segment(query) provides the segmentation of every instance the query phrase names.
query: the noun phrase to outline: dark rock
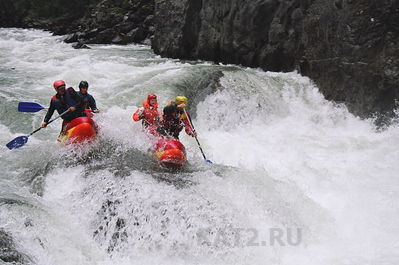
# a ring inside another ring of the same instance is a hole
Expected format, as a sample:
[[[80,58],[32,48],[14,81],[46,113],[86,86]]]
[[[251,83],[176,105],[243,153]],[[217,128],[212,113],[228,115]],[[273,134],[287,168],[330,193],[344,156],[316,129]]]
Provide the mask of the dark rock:
[[[132,30],[128,33],[127,32],[126,36],[129,40],[129,42],[133,42],[138,43],[144,41],[147,35],[141,26]]]
[[[385,0],[292,0],[288,1],[274,0],[255,0],[251,1],[237,0],[99,0],[90,10],[86,1],[81,2],[82,11],[87,14],[79,19],[72,19],[74,14],[65,14],[69,19],[60,20],[53,17],[30,17],[32,5],[20,3],[25,1],[0,0],[0,27],[29,27],[47,29],[57,34],[75,34],[66,38],[67,42],[92,43],[113,43],[124,44],[133,42],[142,43],[151,41],[155,53],[168,57],[186,59],[201,59],[261,68],[272,71],[290,71],[297,70],[314,80],[326,98],[340,102],[346,102],[350,110],[356,114],[367,116],[375,112],[391,114],[399,95],[399,38],[399,1]]]
[[[85,32],[95,29],[99,29],[94,36],[89,34],[80,37],[79,40],[84,43],[102,43],[125,44],[133,42],[139,43],[145,39],[150,37],[148,27],[153,26],[151,15],[153,15],[154,9],[154,1],[134,0],[130,1],[116,0],[103,0],[92,10],[90,16],[82,19],[78,28],[85,29]]]
[[[115,228],[119,230],[125,227],[126,225],[126,223],[124,219],[120,218],[118,218],[116,224]]]
[[[27,1],[0,0],[0,27],[24,27],[45,29],[51,31],[56,35],[73,34],[64,39],[69,43],[76,42],[87,43],[111,43],[126,44],[132,42],[141,42],[145,39],[151,37],[148,28],[153,26],[154,0],[105,0],[83,1],[76,3],[76,7],[80,7],[80,14],[87,14],[79,17],[71,10],[67,9],[65,15],[52,17],[51,15],[60,11],[52,12],[46,17],[32,17],[30,14],[33,8],[40,10],[45,10],[49,5],[45,1],[36,4],[40,6],[33,6]],[[135,36],[124,36],[136,28],[141,28]],[[89,3],[95,5],[89,10]],[[59,6],[59,8],[65,8],[65,6]]]
[[[122,35],[121,34],[117,34],[112,40],[111,42],[114,44],[124,44],[124,39]]]
[[[78,40],[78,34],[76,33],[72,33],[74,34],[69,34],[64,40],[65,43],[70,43],[77,42]]]
[[[125,34],[129,32],[135,28],[137,26],[134,24],[129,22],[125,22],[123,23],[122,23],[118,25],[117,26],[117,27],[119,31],[120,32]]]
[[[16,264],[22,264],[28,261],[28,259],[26,255],[20,253],[15,249],[15,245],[11,236],[2,229],[0,229],[0,261],[7,263]]]
[[[71,46],[75,49],[91,49],[90,47],[85,44],[81,43],[82,42],[78,42],[74,44]]]
[[[155,11],[154,24],[156,28],[152,47],[157,54],[173,58],[210,60],[218,62],[240,64],[272,71],[290,71],[297,70],[313,79],[327,98],[339,102],[345,102],[351,111],[362,116],[368,116],[375,112],[384,113],[391,113],[399,96],[399,1],[384,0],[380,1],[372,0],[347,1],[341,0],[294,0],[290,1],[268,0],[256,0],[252,1],[236,0],[213,1],[209,0],[155,0]]]
[[[151,35],[149,36],[154,35],[155,31],[155,27],[151,26],[149,27],[148,28],[148,35]]]
[[[146,39],[141,42],[142,44],[151,46],[152,40],[151,38],[148,38]]]
[[[88,39],[84,39],[83,37],[82,42],[83,40],[87,43],[111,43],[111,42],[114,37],[115,32],[112,28],[110,29],[106,29],[100,32],[94,38]]]
[[[143,24],[146,26],[152,26],[154,22],[154,15],[150,15],[145,18],[147,19],[145,19]]]
[[[95,29],[87,30],[85,32],[84,38],[92,38],[96,36],[97,36],[97,35],[99,31],[99,29],[97,28],[93,28]]]

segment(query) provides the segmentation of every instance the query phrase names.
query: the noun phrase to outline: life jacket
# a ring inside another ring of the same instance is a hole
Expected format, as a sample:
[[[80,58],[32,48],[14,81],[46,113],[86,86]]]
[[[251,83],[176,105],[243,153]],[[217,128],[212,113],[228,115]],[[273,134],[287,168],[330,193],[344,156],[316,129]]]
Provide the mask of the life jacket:
[[[71,87],[70,87],[66,89],[65,94],[65,98],[67,103],[69,107],[74,106],[78,103],[79,102],[77,102],[72,98],[72,94],[71,94],[72,92],[76,94],[76,91]]]
[[[86,109],[97,110],[96,102],[95,101],[94,97],[90,94],[89,93],[83,94],[80,91],[76,93],[81,97],[81,98],[83,102],[83,108]]]
[[[83,107],[84,109],[88,109],[90,108],[89,103],[91,95],[90,96],[87,92],[87,94],[83,94],[79,91],[80,92],[77,92],[80,97],[82,98],[83,102]]]
[[[179,115],[169,114],[164,114],[161,123],[162,127],[167,131],[171,133],[178,132],[179,132],[182,130],[184,125],[183,124],[181,120],[179,119]]]
[[[184,111],[185,110],[179,110],[177,111],[178,115],[178,118],[180,122],[179,122],[175,120],[174,121],[172,120],[177,118],[173,117],[168,117],[168,115],[163,115],[163,120],[170,120],[169,124],[170,122],[171,127],[175,127],[179,132],[181,131],[183,126],[187,134],[190,135],[194,132],[194,130],[191,126],[189,119],[189,118]],[[175,101],[171,101],[167,104],[165,105],[169,106],[175,104],[177,105]],[[168,122],[165,122],[166,126],[168,126]]]
[[[66,95],[57,97],[57,95],[54,95],[51,99],[51,103],[55,108],[59,114],[63,113],[64,112],[68,109],[68,107],[65,96]]]
[[[161,123],[162,127],[168,134],[174,136],[172,137],[178,138],[180,132],[183,128],[184,127],[187,134],[192,135],[193,131],[194,131],[191,126],[189,120],[187,116],[184,112],[183,110],[178,110],[174,113],[170,114],[163,114],[163,118]],[[167,104],[167,106],[175,105],[177,104],[173,101],[172,101]]]
[[[62,96],[57,97],[57,95],[55,95],[51,98],[51,102],[59,114],[61,114],[66,111],[69,107],[76,106],[78,102],[77,102],[73,99],[71,94],[73,89],[74,88],[71,87],[67,88],[64,95]],[[81,110],[77,110],[73,112],[69,112],[65,114],[64,114],[62,118],[67,121],[69,121],[77,117],[82,116]]]
[[[133,115],[133,120],[135,121],[139,121],[142,117],[143,121],[143,126],[148,127],[146,126],[154,125],[158,125],[159,119],[158,106],[158,102],[157,104],[156,102],[154,106],[149,105],[148,100],[146,100],[142,102],[142,107],[137,110],[136,111]]]

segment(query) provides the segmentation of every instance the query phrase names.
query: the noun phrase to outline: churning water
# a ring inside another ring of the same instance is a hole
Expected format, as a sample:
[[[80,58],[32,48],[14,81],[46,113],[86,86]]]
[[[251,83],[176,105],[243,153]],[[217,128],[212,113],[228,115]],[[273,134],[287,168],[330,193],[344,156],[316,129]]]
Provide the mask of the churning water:
[[[399,258],[399,162],[399,127],[394,125],[378,133],[371,120],[362,120],[348,113],[345,107],[326,101],[312,82],[296,73],[275,73],[239,67],[165,59],[155,55],[148,46],[92,45],[90,50],[75,50],[50,33],[36,30],[0,29],[0,260],[28,264],[313,264],[399,264]],[[31,101],[47,106],[53,93],[52,82],[60,78],[76,88],[80,80],[87,80],[90,85],[89,91],[96,99],[101,112],[95,118],[101,128],[101,137],[93,146],[76,149],[60,146],[55,142],[61,125],[57,121],[29,138],[29,142],[21,149],[9,151],[4,145],[17,136],[27,134],[39,126],[45,111],[33,114],[16,112],[18,101]],[[147,151],[149,144],[138,123],[133,123],[131,115],[148,93],[156,93],[162,106],[176,95],[187,95],[190,100],[190,111],[204,151],[214,165],[205,164],[194,139],[182,133],[182,141],[187,148],[189,164],[182,172],[166,172],[158,167]]]

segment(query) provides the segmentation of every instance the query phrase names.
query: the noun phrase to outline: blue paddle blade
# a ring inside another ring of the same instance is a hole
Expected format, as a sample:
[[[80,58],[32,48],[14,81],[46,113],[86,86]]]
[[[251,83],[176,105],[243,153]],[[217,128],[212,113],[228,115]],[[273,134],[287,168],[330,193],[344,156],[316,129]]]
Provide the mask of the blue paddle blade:
[[[6,145],[9,150],[10,148],[10,150],[19,148],[25,145],[26,144],[28,140],[28,136],[19,136],[7,144]]]
[[[214,163],[210,160],[206,159],[205,161],[208,163],[212,164]]]
[[[23,112],[37,112],[45,108],[36,103],[32,102],[20,102],[18,105],[18,111]]]

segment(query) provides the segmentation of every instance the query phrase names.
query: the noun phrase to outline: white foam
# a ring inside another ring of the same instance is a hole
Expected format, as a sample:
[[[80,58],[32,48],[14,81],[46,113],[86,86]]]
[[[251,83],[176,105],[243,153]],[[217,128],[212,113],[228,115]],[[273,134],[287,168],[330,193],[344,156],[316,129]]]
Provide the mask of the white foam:
[[[0,59],[5,67],[8,85],[0,85],[0,89],[10,102],[24,98],[46,105],[54,92],[51,83],[57,79],[63,79],[75,88],[81,79],[90,83],[89,92],[94,95],[101,112],[95,116],[102,140],[118,146],[112,152],[104,154],[102,149],[87,150],[87,156],[96,157],[83,162],[85,154],[70,154],[71,149],[58,147],[54,142],[59,130],[58,123],[30,138],[29,143],[18,151],[5,151],[0,156],[0,164],[6,171],[2,181],[13,191],[7,193],[0,187],[3,198],[18,198],[35,207],[1,205],[0,226],[5,227],[19,243],[18,248],[35,259],[38,264],[300,264],[397,264],[397,242],[399,209],[396,205],[399,190],[398,173],[398,127],[394,125],[382,132],[376,132],[371,120],[362,120],[349,113],[345,107],[326,101],[310,80],[295,73],[274,73],[233,66],[221,66],[204,63],[193,65],[152,55],[146,46],[93,45],[91,50],[75,50],[50,33],[34,30],[0,29]],[[139,168],[134,166],[147,152],[149,141],[141,132],[141,125],[130,118],[148,93],[157,93],[162,106],[178,92],[180,82],[191,82],[190,76],[198,69],[205,71],[222,70],[221,88],[206,97],[198,106],[194,123],[203,149],[214,166],[202,165],[202,157],[195,140],[182,132],[181,139],[186,146],[191,167],[181,174],[170,174],[151,168]],[[197,232],[204,227],[214,229],[233,228],[256,229],[265,239],[270,228],[301,228],[304,232],[302,245],[295,247],[234,247],[198,244]],[[36,174],[45,181],[42,198],[30,193],[31,187],[23,173],[26,168],[36,170],[35,163],[50,163]],[[0,125],[0,140],[15,136],[7,126]],[[28,121],[34,128],[44,115],[39,113]],[[119,229],[116,224],[118,218],[124,220],[125,226]],[[24,225],[27,217],[35,222],[33,227]],[[126,242],[121,239],[124,230],[128,236]],[[22,122],[22,117],[15,114],[15,119]]]

